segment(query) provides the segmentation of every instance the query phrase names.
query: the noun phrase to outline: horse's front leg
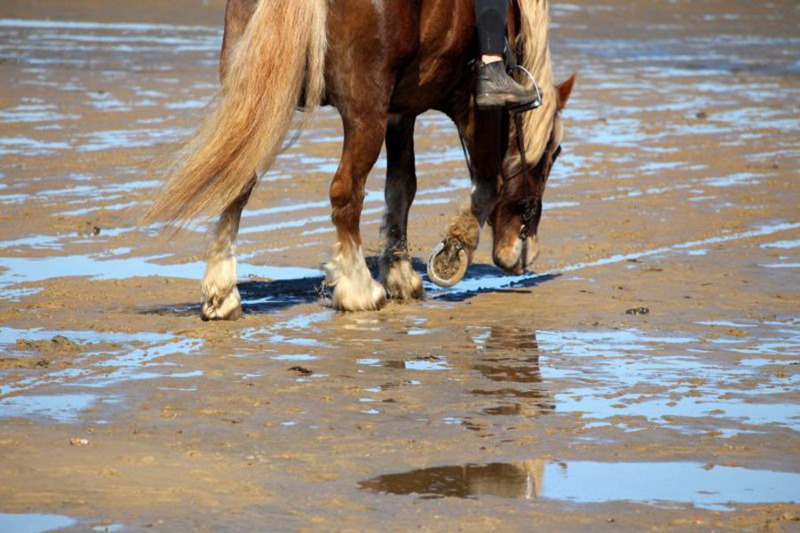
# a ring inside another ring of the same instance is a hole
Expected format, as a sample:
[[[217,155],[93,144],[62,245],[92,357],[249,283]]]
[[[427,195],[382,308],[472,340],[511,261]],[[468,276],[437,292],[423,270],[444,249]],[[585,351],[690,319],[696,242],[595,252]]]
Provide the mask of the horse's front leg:
[[[386,242],[380,265],[381,280],[390,298],[405,301],[424,298],[424,292],[421,276],[413,269],[408,251],[407,231],[409,211],[417,190],[413,136],[416,117],[394,116],[389,120],[386,138],[387,158],[387,173],[385,195],[387,210],[385,216],[383,231]]]
[[[508,142],[503,139],[502,133],[508,130],[502,113],[498,111],[481,111],[473,110],[463,122],[458,121],[460,134],[464,137],[470,155],[473,182],[469,204],[463,207],[448,228],[446,236],[441,243],[434,248],[428,263],[428,275],[432,282],[444,287],[451,287],[462,279],[479,245],[480,231],[497,203],[498,197],[498,182],[501,178],[502,161]]]
[[[469,204],[463,207],[448,228],[444,240],[433,249],[428,262],[428,275],[432,282],[443,287],[452,287],[462,279],[472,261],[474,253],[478,248],[481,228],[487,219],[496,200],[494,185],[486,181],[479,181],[474,184]]]
[[[234,243],[238,232],[242,212],[248,201],[256,180],[255,175],[246,190],[224,210],[215,229],[215,235],[207,250],[207,265],[202,283],[202,299],[201,316],[203,320],[236,320],[242,316],[241,298],[236,285],[236,264]]]
[[[379,156],[386,130],[386,116],[374,113],[360,115],[355,119],[344,118],[344,146],[341,162],[330,187],[330,196],[332,207],[332,219],[337,231],[338,241],[334,248],[333,259],[325,266],[326,282],[333,287],[332,306],[340,310],[353,311],[378,310],[386,304],[386,293],[382,285],[376,282],[369,271],[363,254],[360,230],[360,221],[365,193],[366,177]]]

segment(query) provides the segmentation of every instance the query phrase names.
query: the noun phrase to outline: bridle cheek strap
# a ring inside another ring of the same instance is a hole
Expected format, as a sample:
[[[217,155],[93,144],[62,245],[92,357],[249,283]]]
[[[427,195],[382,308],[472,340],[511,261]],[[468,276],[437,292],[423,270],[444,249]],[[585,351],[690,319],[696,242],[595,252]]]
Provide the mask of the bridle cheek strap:
[[[530,190],[530,185],[528,180],[525,175],[529,170],[533,170],[529,166],[527,159],[523,134],[521,113],[514,114],[515,134],[518,149],[520,156],[520,169],[512,176],[510,176],[505,180],[504,185],[511,179],[518,175],[522,175],[523,200],[522,206],[523,210],[522,215],[522,220],[519,235],[520,240],[524,241],[530,237],[536,225],[537,213],[539,213],[541,204],[540,197],[534,198]]]

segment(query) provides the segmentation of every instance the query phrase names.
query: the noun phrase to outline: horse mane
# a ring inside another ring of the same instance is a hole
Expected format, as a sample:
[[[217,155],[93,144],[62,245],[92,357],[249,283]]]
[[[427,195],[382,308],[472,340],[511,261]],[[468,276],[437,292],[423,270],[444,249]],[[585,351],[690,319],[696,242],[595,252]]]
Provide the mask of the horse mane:
[[[557,109],[557,96],[553,78],[549,46],[549,0],[517,0],[520,12],[520,28],[516,41],[516,49],[521,52],[521,65],[533,75],[541,92],[543,104],[537,109],[523,114],[522,121],[524,135],[525,155],[528,162],[535,163],[540,160],[550,139]],[[526,87],[533,87],[531,80],[525,79],[523,83]],[[520,164],[518,155],[511,164],[516,167]]]

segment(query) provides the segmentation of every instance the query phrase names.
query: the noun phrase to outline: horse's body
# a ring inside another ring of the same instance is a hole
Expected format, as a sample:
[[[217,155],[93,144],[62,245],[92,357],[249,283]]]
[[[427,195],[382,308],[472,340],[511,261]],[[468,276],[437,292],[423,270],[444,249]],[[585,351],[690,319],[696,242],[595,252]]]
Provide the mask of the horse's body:
[[[474,185],[470,205],[462,211],[445,238],[443,256],[466,266],[478,244],[479,229],[489,218],[493,224],[495,263],[508,271],[520,272],[533,262],[538,249],[535,226],[520,234],[525,207],[533,212],[537,226],[542,191],[562,134],[558,114],[570,92],[573,81],[554,87],[547,45],[547,0],[523,0],[520,8],[513,0],[509,12],[509,30],[516,38],[518,59],[536,76],[546,104],[526,114],[521,124],[524,137],[516,141],[516,131],[503,111],[478,112],[473,105],[474,74],[468,64],[476,55],[473,0],[228,0],[221,64],[223,87],[213,113],[186,149],[186,158],[178,163],[165,192],[152,208],[149,218],[184,223],[202,213],[222,212],[203,282],[203,318],[236,318],[241,311],[232,249],[242,211],[260,172],[268,168],[281,148],[297,104],[311,111],[317,104],[333,104],[341,114],[344,128],[344,145],[340,164],[331,184],[332,219],[339,235],[332,261],[325,266],[328,282],[334,286],[333,306],[347,310],[379,309],[388,297],[404,300],[423,297],[421,277],[411,268],[406,239],[407,216],[416,191],[413,136],[415,117],[433,108],[444,112],[454,120],[469,152]],[[386,142],[388,160],[385,227],[386,249],[381,260],[381,284],[372,279],[362,253],[359,226],[367,176]]]

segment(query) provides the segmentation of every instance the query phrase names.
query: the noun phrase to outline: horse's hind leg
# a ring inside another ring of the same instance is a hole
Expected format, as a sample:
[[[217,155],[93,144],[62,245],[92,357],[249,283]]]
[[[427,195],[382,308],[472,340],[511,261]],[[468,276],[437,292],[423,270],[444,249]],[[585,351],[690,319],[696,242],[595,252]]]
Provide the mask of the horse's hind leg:
[[[355,119],[344,117],[344,148],[339,167],[331,184],[330,193],[332,208],[332,219],[337,231],[338,242],[334,247],[334,257],[325,267],[327,284],[334,286],[332,305],[337,309],[351,311],[378,310],[386,303],[386,294],[383,286],[374,281],[367,267],[363,253],[359,225],[365,193],[365,185],[368,174],[379,156],[386,130],[386,116],[373,112],[363,114]]]
[[[413,269],[408,252],[407,232],[408,214],[417,190],[413,136],[415,121],[415,117],[394,116],[389,120],[386,138],[387,158],[387,177],[385,193],[387,207],[383,231],[387,243],[380,264],[381,280],[390,298],[404,301],[424,298],[424,292],[421,276]]]
[[[207,250],[207,265],[202,283],[202,299],[201,316],[203,320],[236,320],[242,316],[241,298],[236,285],[236,261],[234,253],[234,243],[239,227],[242,212],[258,179],[254,175],[252,180],[243,193],[223,211],[215,229],[214,237]],[[220,58],[220,78],[224,79],[232,51],[236,43],[240,40],[257,5],[257,0],[228,0],[226,8],[223,42]]]
[[[224,210],[216,226],[214,239],[209,245],[207,252],[208,261],[202,283],[202,302],[201,315],[203,320],[236,320],[242,316],[241,298],[236,285],[236,264],[234,243],[239,227],[242,212],[248,201],[256,180],[255,175],[244,192]]]

